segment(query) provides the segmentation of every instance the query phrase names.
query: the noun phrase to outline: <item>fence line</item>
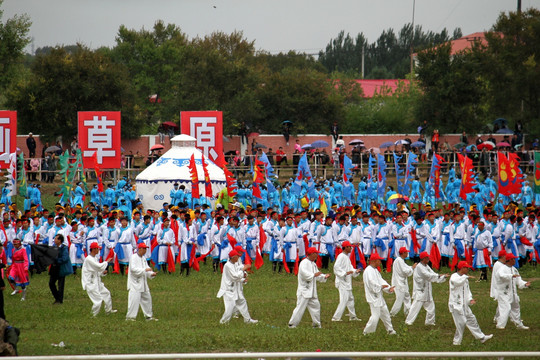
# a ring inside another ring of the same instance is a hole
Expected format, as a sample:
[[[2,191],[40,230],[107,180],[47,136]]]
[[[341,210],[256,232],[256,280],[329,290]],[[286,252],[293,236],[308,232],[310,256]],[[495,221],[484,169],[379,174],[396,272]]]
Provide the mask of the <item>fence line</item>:
[[[288,359],[292,358],[296,359],[301,358],[339,358],[343,359],[362,358],[453,358],[491,358],[504,359],[505,357],[520,358],[540,358],[540,352],[243,352],[241,353],[188,353],[166,354],[130,354],[108,355],[70,355],[48,356],[31,356],[9,357],[5,359],[30,360],[125,360],[159,360],[182,359],[225,359],[254,358],[258,359],[265,358],[284,358]]]

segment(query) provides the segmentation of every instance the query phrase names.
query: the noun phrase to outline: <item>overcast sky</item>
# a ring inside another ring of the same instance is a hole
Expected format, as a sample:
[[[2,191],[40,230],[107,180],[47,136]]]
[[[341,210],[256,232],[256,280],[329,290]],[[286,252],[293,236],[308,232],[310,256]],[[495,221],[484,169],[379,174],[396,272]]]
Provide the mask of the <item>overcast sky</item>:
[[[411,22],[413,10],[413,0],[192,0],[3,0],[4,20],[16,14],[28,13],[33,24],[30,31],[35,47],[73,44],[79,42],[91,47],[114,46],[116,34],[121,23],[133,29],[151,28],[157,20],[177,24],[189,37],[202,36],[219,30],[228,33],[237,30],[242,31],[248,40],[254,40],[256,48],[273,52],[295,50],[315,53],[324,48],[331,38],[335,37],[341,29],[354,35],[362,31],[372,43],[382,31],[390,27],[398,30],[406,23]],[[450,31],[461,26],[464,35],[489,29],[502,11],[516,10],[517,0],[416,0],[415,24],[422,25],[423,29],[439,32],[445,27]],[[522,0],[522,8],[539,7],[540,0]]]

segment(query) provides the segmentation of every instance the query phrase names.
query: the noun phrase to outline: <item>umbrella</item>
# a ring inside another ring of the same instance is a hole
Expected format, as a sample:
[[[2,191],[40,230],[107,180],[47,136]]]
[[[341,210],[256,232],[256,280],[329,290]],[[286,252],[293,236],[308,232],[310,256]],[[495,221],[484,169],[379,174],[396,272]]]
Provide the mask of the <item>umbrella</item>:
[[[46,153],[60,151],[58,150],[63,150],[59,147],[54,145],[49,147],[45,150]]]
[[[524,145],[522,144],[517,144],[513,147],[517,150]]]
[[[385,142],[379,146],[381,147],[379,148],[388,148],[395,145],[394,144],[393,142]]]
[[[257,143],[256,145],[255,143],[255,148],[265,148],[265,149],[268,147],[262,144]]]
[[[405,202],[409,200],[409,198],[400,194],[393,194],[387,199],[387,203],[392,204],[397,204],[400,200],[404,200]]]
[[[151,151],[164,149],[164,146],[160,144],[155,144],[157,145],[153,145],[150,149]]]
[[[506,126],[508,125],[508,121],[506,119],[502,118],[498,118],[492,122],[493,125]]]
[[[253,133],[250,133],[246,136],[251,137],[258,137],[260,134],[256,132],[251,132]]]
[[[374,151],[372,152],[376,154],[380,154],[380,152],[381,152],[379,148],[375,147],[371,147],[373,148],[369,148],[367,151],[369,152]]]
[[[223,135],[223,141],[226,142],[230,142],[230,139],[227,137]]]
[[[316,148],[322,148],[331,146],[329,144],[329,143],[323,140],[317,140],[311,144],[311,147]]]
[[[502,128],[495,132],[498,134],[506,134],[511,135],[515,133],[511,130],[507,128]]]
[[[498,144],[497,142],[497,147],[510,147],[511,145],[509,143],[505,142],[499,142]]]
[[[364,143],[364,141],[360,139],[354,139],[348,143],[350,144],[348,145],[363,145]]]
[[[170,121],[168,121],[161,124],[168,127],[172,127],[176,128],[180,127],[175,123]]]
[[[467,146],[465,150],[468,152],[474,151],[478,150],[477,149],[475,145],[471,145]]]
[[[479,145],[478,145],[477,149],[479,150],[483,150],[485,147],[487,150],[491,150],[496,146],[490,142],[484,142]]]
[[[462,142],[456,144],[455,143],[454,148],[459,149],[460,149],[467,146],[468,145]]]
[[[312,149],[312,145],[310,144],[306,144],[302,146],[301,149],[308,150]]]
[[[410,142],[406,140],[402,139],[403,140],[399,140],[394,143],[396,145],[406,145],[410,144]]]
[[[292,121],[288,120],[286,120],[281,123],[283,124],[293,124]]]
[[[411,147],[416,148],[423,148],[425,147],[425,143],[420,141],[416,141],[411,144]]]

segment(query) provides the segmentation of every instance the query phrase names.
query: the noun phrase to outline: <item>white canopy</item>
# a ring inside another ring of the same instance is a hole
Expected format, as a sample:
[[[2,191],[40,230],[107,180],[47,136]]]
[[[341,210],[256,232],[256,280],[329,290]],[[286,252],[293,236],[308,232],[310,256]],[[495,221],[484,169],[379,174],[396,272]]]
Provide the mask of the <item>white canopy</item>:
[[[187,135],[178,135],[171,139],[172,147],[155,162],[147,168],[136,177],[136,188],[138,197],[142,202],[145,209],[160,210],[164,202],[171,203],[170,192],[176,183],[185,185],[186,192],[191,191],[191,175],[188,167],[190,159],[193,154],[195,159],[199,182],[199,194],[205,197],[204,174],[202,164],[202,152],[195,147],[196,139]],[[222,169],[205,157],[205,161],[211,182],[214,200],[217,195],[226,185],[225,175]]]

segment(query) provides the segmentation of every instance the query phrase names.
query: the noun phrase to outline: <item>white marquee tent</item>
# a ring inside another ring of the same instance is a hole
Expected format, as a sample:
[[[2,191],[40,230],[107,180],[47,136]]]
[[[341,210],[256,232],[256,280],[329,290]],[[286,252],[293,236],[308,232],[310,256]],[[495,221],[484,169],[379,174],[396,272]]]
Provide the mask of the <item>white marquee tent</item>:
[[[178,135],[171,139],[172,147],[155,162],[147,168],[136,177],[136,189],[138,198],[141,200],[145,209],[160,210],[164,202],[171,203],[170,192],[173,188],[175,183],[186,186],[186,191],[191,191],[191,176],[188,166],[191,156],[194,154],[199,181],[199,195],[205,196],[204,176],[202,164],[202,152],[195,147],[196,139],[187,135]],[[223,170],[211,161],[205,157],[207,168],[211,182],[214,198],[226,185],[226,179]]]

